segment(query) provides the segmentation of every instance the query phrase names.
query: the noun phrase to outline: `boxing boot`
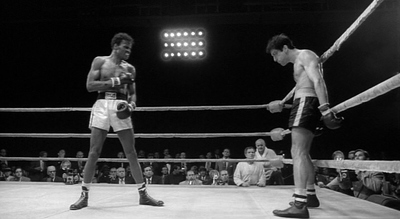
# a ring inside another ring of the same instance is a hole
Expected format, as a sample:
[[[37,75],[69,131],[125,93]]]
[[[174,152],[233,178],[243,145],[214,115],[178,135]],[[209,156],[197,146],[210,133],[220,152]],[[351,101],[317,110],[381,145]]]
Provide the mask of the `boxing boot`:
[[[78,199],[79,200],[70,206],[70,210],[78,210],[88,206],[88,194],[89,192],[86,187],[82,187],[82,190],[81,197]]]
[[[146,185],[144,182],[141,187],[138,189],[140,197],[139,202],[140,205],[146,205],[159,206],[163,206],[164,204],[164,202],[160,200],[156,200],[149,196],[146,189]]]
[[[307,195],[307,207],[314,208],[319,207],[320,205],[320,204],[319,200],[316,195]],[[292,206],[293,206],[294,202],[290,202],[289,205]]]
[[[294,201],[293,205],[288,208],[284,210],[274,210],[273,213],[274,215],[279,217],[294,218],[309,218],[309,214],[306,203],[304,202]]]

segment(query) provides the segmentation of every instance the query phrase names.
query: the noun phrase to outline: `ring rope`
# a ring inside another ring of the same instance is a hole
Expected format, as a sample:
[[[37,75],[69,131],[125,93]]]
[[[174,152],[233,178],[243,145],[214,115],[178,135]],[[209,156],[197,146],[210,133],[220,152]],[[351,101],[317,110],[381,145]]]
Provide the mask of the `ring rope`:
[[[355,160],[313,160],[314,165],[318,167],[322,167],[340,169],[347,169],[365,171],[371,171],[393,173],[400,173],[400,161],[390,161],[368,160],[359,161]],[[140,162],[155,162],[184,163],[216,162],[248,162],[250,159],[154,159],[142,158],[137,160]],[[48,161],[59,161],[63,160],[76,161],[87,161],[89,158],[70,158],[28,157],[0,157],[0,161],[41,161],[39,160]],[[282,162],[285,164],[293,164],[293,159],[283,159],[282,156],[278,156],[278,158],[274,159],[256,159],[252,161],[257,162],[266,162],[268,161],[272,163],[277,162]],[[121,162],[128,163],[128,160],[125,158],[99,158],[98,161],[101,162]]]
[[[383,1],[384,0],[374,0],[364,11],[352,24],[335,42],[331,47],[320,56],[319,61],[322,64],[330,58],[335,52],[339,50],[340,46],[344,43],[344,41],[348,39],[353,32],[365,21],[368,17]],[[281,100],[281,103],[285,103],[287,101],[292,97],[296,88],[295,86],[285,97],[285,98]]]
[[[158,107],[136,107],[134,111],[189,111],[212,110],[239,110],[262,109],[267,109],[268,104],[264,104],[262,105],[241,105],[219,106],[184,106],[178,107],[174,106]],[[91,108],[77,107],[63,107],[61,108],[0,108],[0,112],[68,112],[91,111]],[[284,108],[291,108],[291,105],[285,104]]]
[[[270,132],[258,132],[254,133],[170,133],[148,134],[135,134],[135,138],[211,138],[234,137],[260,137],[271,136]],[[27,138],[90,138],[91,134],[89,133],[0,133],[0,137],[6,137]],[[118,138],[117,134],[108,134],[107,137],[110,138]]]
[[[342,43],[349,38],[350,35],[367,19],[369,15],[373,13],[375,10],[384,0],[374,0],[364,11],[352,24],[335,42],[327,51],[322,54],[320,58],[320,62],[323,63],[334,54],[334,52],[338,51]]]

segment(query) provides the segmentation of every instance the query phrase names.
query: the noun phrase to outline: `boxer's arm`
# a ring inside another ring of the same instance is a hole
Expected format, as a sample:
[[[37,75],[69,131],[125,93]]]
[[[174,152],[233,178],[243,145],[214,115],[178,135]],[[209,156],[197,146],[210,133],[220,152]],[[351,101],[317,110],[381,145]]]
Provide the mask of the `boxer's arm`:
[[[100,81],[101,73],[101,68],[105,61],[105,59],[100,57],[96,57],[93,61],[91,65],[91,68],[88,74],[87,78],[86,87],[89,93],[90,92],[101,91],[105,91],[109,90],[112,86],[112,84],[111,80],[104,81]]]
[[[310,80],[313,82],[314,86],[320,105],[322,105],[326,103],[329,103],[328,98],[327,90],[325,82],[322,76],[322,72],[320,72],[319,63],[318,57],[312,52],[310,51],[304,51],[301,55],[300,59],[304,67],[306,73]]]
[[[133,83],[128,85],[128,89],[129,95],[128,103],[130,103],[133,107],[134,109],[136,106],[137,97],[136,92],[136,85],[134,81]],[[128,72],[132,74],[132,78],[135,82],[136,75],[136,71],[134,67],[130,65],[127,70],[128,70]]]

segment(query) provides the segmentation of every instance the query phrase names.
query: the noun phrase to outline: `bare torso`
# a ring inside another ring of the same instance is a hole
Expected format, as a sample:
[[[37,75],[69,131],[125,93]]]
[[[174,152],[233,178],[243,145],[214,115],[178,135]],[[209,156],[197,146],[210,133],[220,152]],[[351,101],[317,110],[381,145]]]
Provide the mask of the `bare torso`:
[[[100,81],[107,81],[111,79],[109,78],[116,77],[117,77],[121,75],[121,73],[129,73],[133,74],[133,78],[135,78],[135,73],[136,73],[133,66],[128,63],[124,61],[123,61],[118,65],[113,62],[108,55],[103,57],[101,57],[104,61],[100,69],[99,76]],[[115,92],[126,93],[127,85],[123,85],[125,86],[115,86],[114,88],[110,88],[106,91],[111,91]]]
[[[318,59],[317,55],[312,52],[308,50],[301,50],[301,51],[294,63],[294,67],[293,65],[294,71],[293,75],[296,83],[295,98],[299,98],[305,96],[309,96],[316,97],[317,95],[315,91],[314,85],[313,83],[308,76],[306,72],[303,64],[300,60],[300,56],[305,52],[309,52],[313,53]]]

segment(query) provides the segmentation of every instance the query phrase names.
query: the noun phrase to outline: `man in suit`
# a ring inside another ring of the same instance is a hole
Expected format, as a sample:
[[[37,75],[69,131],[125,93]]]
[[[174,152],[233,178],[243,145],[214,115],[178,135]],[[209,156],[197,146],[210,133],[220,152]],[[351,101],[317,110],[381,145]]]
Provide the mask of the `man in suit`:
[[[235,185],[235,184],[232,177],[230,177],[227,170],[221,170],[219,180],[218,178],[215,185]]]
[[[82,172],[85,166],[85,162],[81,160],[77,161],[72,161],[71,164],[71,169],[75,170],[79,173],[83,173]],[[78,151],[76,154],[76,158],[84,158],[84,153],[82,151]]]
[[[47,169],[47,175],[49,175],[41,180],[44,182],[64,182],[64,179],[62,177],[56,176],[56,167],[54,166],[48,166]]]
[[[186,180],[179,183],[179,185],[202,185],[202,181],[198,180],[195,175],[193,171],[192,170],[188,170],[186,174]]]
[[[148,184],[162,184],[161,177],[156,175],[154,175],[152,166],[148,166],[143,169],[144,180],[147,185]]]
[[[42,180],[45,176],[47,165],[45,161],[41,160],[37,161],[32,161],[28,172],[29,172],[29,176],[31,179],[31,181],[38,181],[36,182],[42,181]],[[42,151],[39,153],[39,157],[41,158],[45,158],[47,157],[47,153],[46,151]]]
[[[216,169],[219,173],[220,172],[223,170],[227,170],[230,178],[233,179],[233,177],[236,167],[237,163],[235,162],[231,162],[227,161],[225,162],[217,162],[216,165]],[[230,149],[226,148],[225,148],[222,153],[223,156],[222,159],[230,159]]]
[[[183,171],[179,165],[173,165],[172,169],[172,173],[168,174],[167,178],[166,176],[165,184],[171,184],[178,185],[181,181],[185,180],[184,169]]]
[[[110,182],[112,184],[135,184],[135,182],[133,178],[131,177],[127,177],[126,175],[125,168],[121,167],[120,166],[117,170],[117,177],[115,179],[111,179]]]

